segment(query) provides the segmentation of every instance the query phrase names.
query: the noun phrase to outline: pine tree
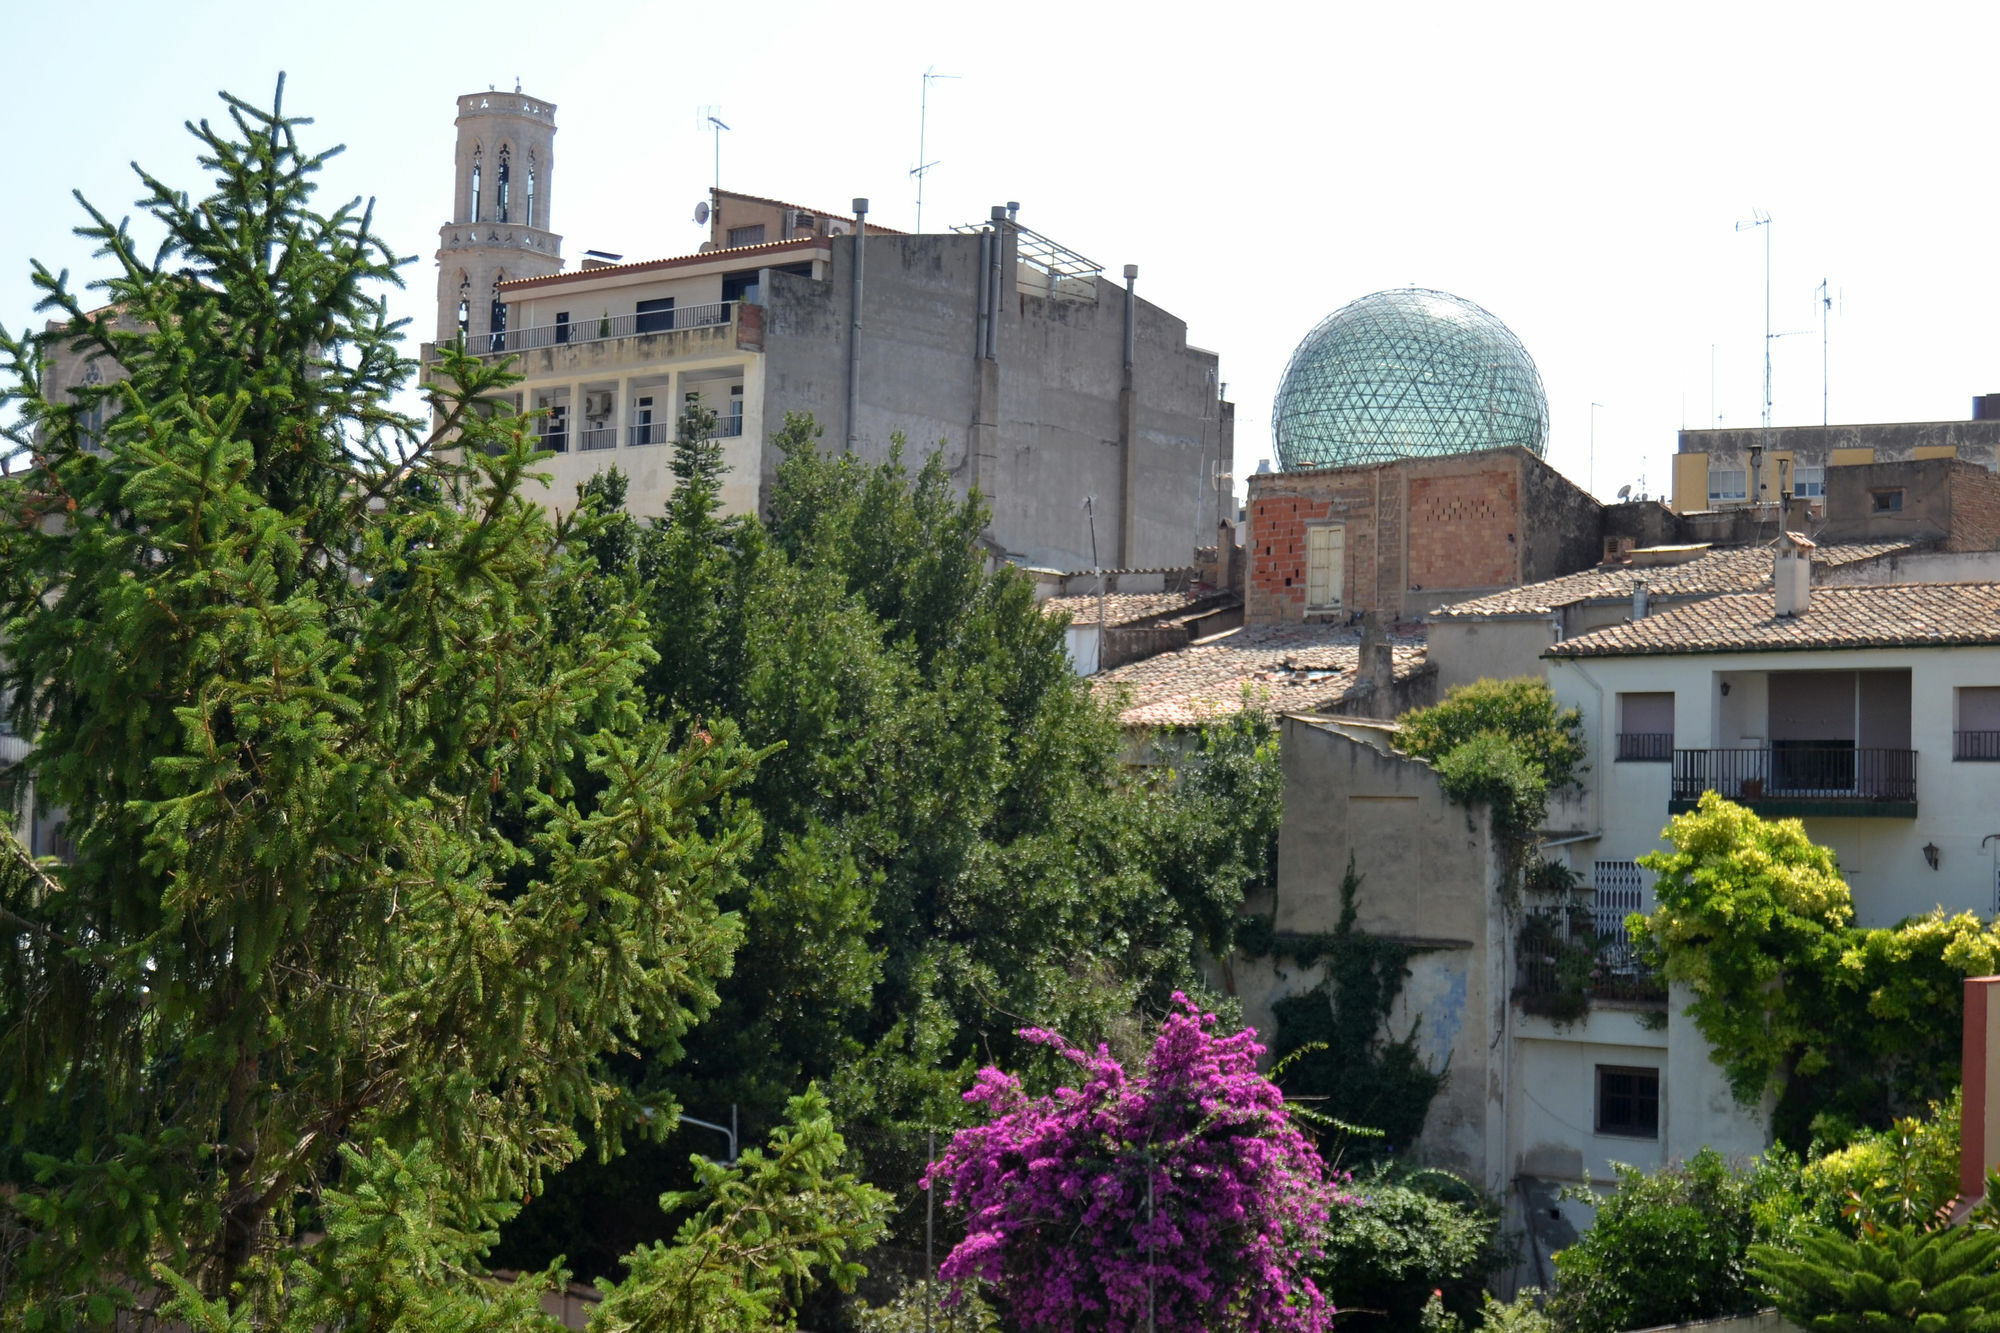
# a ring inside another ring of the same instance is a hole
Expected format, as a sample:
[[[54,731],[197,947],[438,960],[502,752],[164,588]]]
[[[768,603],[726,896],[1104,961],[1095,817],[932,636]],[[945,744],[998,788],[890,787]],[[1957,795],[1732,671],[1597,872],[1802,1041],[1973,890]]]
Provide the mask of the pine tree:
[[[594,579],[594,505],[559,525],[526,496],[535,442],[501,396],[513,377],[450,346],[429,369],[430,429],[392,401],[413,370],[378,294],[399,266],[358,201],[321,215],[310,204],[324,154],[302,149],[280,86],[269,111],[227,96],[228,124],[191,126],[213,185],[198,202],[144,171],[142,209],[166,236],[154,253],[93,207],[84,231],[112,269],[92,312],[63,275],[34,270],[57,333],[0,337],[33,466],[0,483],[0,572],[13,722],[32,747],[18,771],[45,806],[66,810],[73,861],[39,865],[11,837],[0,843],[0,1120],[36,1148],[14,1203],[29,1231],[2,1318],[54,1328],[105,1318],[157,1262],[240,1319],[273,1308],[297,1236],[367,1178],[352,1149],[418,1152],[438,1208],[466,1219],[525,1192],[579,1151],[579,1125],[608,1153],[634,1128],[665,1132],[674,1108],[633,1098],[610,1075],[615,1056],[640,1046],[669,1061],[729,966],[738,926],[717,907],[758,835],[754,816],[730,795],[756,760],[720,720],[678,741],[641,706],[651,635],[644,614],[608,582],[580,622],[550,633],[553,615]],[[80,402],[47,392],[49,357],[100,357],[128,376]],[[112,413],[99,438],[84,417],[95,406]]]
[[[1817,1333],[1983,1333],[2000,1328],[2000,1233],[1979,1229],[1864,1226],[1857,1238],[1825,1230],[1803,1238],[1795,1251],[1760,1245],[1749,1250],[1750,1268],[1781,1313],[1801,1328]]]

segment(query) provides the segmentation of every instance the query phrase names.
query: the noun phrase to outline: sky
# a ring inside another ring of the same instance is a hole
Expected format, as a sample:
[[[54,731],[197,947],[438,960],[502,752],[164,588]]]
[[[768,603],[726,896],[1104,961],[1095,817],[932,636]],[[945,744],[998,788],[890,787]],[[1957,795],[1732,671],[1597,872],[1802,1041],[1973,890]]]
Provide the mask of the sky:
[[[1551,408],[1550,462],[1600,495],[1668,489],[1677,429],[1760,420],[1765,348],[1765,232],[1735,224],[1769,215],[1774,424],[1817,424],[1824,408],[1834,422],[1964,419],[1974,394],[2000,390],[1991,92],[2000,6],[1955,5],[1154,4],[862,4],[352,3],[336,6],[102,0],[86,9],[0,0],[9,39],[0,74],[15,123],[0,219],[0,322],[14,329],[35,317],[29,258],[85,276],[102,270],[76,238],[74,188],[114,215],[139,196],[132,160],[197,194],[203,185],[183,121],[221,115],[218,89],[264,100],[285,70],[287,109],[316,118],[306,142],[347,145],[328,171],[324,203],[373,195],[379,230],[415,260],[392,304],[420,337],[433,321],[437,230],[450,210],[455,96],[515,84],[558,107],[551,215],[571,265],[589,247],[642,258],[690,252],[706,237],[691,215],[715,176],[715,138],[695,127],[716,108],[723,186],[836,212],[865,195],[884,226],[913,227],[922,75],[935,70],[925,134],[925,227],[984,220],[991,204],[1019,200],[1021,221],[1118,272],[1136,262],[1142,294],[1187,321],[1189,342],[1217,352],[1237,414],[1237,482],[1270,453],[1270,402],[1288,355],[1321,318],[1365,293],[1408,284],[1449,290],[1485,306],[1516,331],[1541,369]]]

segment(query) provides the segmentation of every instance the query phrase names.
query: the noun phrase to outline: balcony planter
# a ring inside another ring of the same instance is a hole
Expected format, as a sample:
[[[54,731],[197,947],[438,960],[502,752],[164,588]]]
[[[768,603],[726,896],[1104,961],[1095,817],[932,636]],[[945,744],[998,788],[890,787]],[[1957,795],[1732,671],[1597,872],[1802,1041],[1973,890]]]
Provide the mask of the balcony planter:
[[[1742,798],[1752,800],[1760,798],[1764,795],[1765,789],[1764,779],[1758,778],[1743,778],[1740,783],[1740,794]]]

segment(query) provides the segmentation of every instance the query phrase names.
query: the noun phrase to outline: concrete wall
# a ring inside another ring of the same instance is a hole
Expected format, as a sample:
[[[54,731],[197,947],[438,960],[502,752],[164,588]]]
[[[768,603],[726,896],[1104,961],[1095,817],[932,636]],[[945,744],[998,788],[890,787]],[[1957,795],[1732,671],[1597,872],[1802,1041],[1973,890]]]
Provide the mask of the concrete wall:
[[[1120,405],[1123,370],[1123,288],[1102,279],[1051,297],[1030,296],[1003,278],[995,361],[977,357],[980,238],[976,234],[915,236],[871,235],[866,243],[858,448],[866,460],[885,458],[893,433],[904,433],[913,462],[941,442],[954,479],[963,490],[979,482],[993,508],[993,537],[1020,563],[1072,570],[1091,567],[1091,529],[1081,501],[1094,496],[1098,562],[1110,568],[1185,565],[1194,547],[1214,536],[1213,502],[1196,513],[1196,498],[1209,462],[1230,456],[1232,416],[1217,399],[1216,355],[1187,346],[1185,323],[1141,298],[1136,304],[1134,508],[1130,549],[1120,543],[1124,524]],[[846,369],[853,238],[839,238],[826,282],[776,275],[767,294],[765,418],[774,428],[788,410],[812,412],[831,443],[846,440]],[[990,455],[982,458],[975,442],[982,412],[991,413]],[[1009,250],[1002,273],[1014,273],[1012,233],[1003,233]],[[767,483],[777,458],[768,448],[762,463]]]
[[[1287,717],[1280,742],[1286,782],[1273,922],[1280,936],[1331,931],[1340,913],[1339,887],[1351,851],[1362,878],[1357,904],[1357,927],[1371,935],[1407,940],[1421,946],[1387,1028],[1399,1037],[1420,1019],[1419,1044],[1433,1067],[1451,1070],[1415,1150],[1419,1160],[1452,1169],[1494,1191],[1502,1188],[1506,1048],[1490,1041],[1509,1004],[1505,928],[1494,884],[1497,871],[1486,813],[1450,804],[1429,765],[1388,752],[1382,727]],[[1309,991],[1324,977],[1324,968],[1296,969],[1283,959],[1239,967],[1235,980],[1247,1014],[1270,1036],[1270,1006],[1276,999]]]
[[[1516,676],[1545,674],[1545,663],[1540,654],[1557,640],[1557,623],[1553,616],[1522,616],[1479,620],[1434,620],[1427,625],[1428,659],[1438,668],[1438,687],[1441,693],[1482,678],[1505,679]]]
[[[1946,550],[1899,553],[1833,567],[1813,566],[1813,587],[1933,583],[1986,582],[2000,581],[2000,551],[1990,549],[1966,551]]]
[[[1592,659],[1550,659],[1549,678],[1560,703],[1582,709],[1593,767],[1588,779],[1600,799],[1602,837],[1577,849],[1580,858],[1628,860],[1663,845],[1673,767],[1668,763],[1606,761],[1615,751],[1617,693],[1668,690],[1675,694],[1675,743],[1680,749],[1760,744],[1770,738],[1769,674],[1799,671],[1910,671],[1910,747],[1917,752],[1917,817],[1806,817],[1807,836],[1834,848],[1853,893],[1858,924],[1880,927],[1936,907],[1992,915],[2000,879],[1994,845],[1980,842],[2000,826],[2000,764],[1952,760],[1955,690],[1964,686],[2000,686],[2000,646]],[[1939,869],[1930,870],[1921,851],[1928,842],[1940,848]]]
[[[1414,459],[1357,467],[1256,474],[1249,479],[1246,614],[1248,623],[1274,623],[1306,619],[1307,528],[1320,522],[1345,525],[1342,605],[1330,612],[1314,611],[1311,618],[1341,618],[1355,610],[1378,610],[1396,619],[1414,618],[1438,606],[1500,589],[1588,568],[1601,557],[1601,507],[1527,450],[1503,449],[1439,458]]]

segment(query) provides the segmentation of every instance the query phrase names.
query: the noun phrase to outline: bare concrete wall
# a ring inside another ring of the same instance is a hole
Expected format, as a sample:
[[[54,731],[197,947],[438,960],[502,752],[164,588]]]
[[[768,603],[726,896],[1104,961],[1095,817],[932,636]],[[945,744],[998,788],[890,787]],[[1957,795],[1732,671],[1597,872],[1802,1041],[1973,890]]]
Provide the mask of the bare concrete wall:
[[[1441,693],[1483,678],[1505,679],[1518,676],[1543,676],[1546,665],[1540,653],[1557,640],[1556,622],[1552,616],[1528,617],[1482,620],[1436,620],[1427,625],[1428,660],[1438,668],[1437,686]]]
[[[1185,323],[1143,299],[1136,302],[1135,356],[1136,418],[1133,544],[1121,561],[1123,467],[1119,401],[1123,378],[1123,291],[1115,282],[1095,281],[1095,300],[1030,295],[1017,289],[1011,239],[1003,267],[995,362],[976,357],[980,255],[978,235],[919,235],[870,235],[864,274],[859,451],[865,459],[885,458],[893,433],[904,433],[913,462],[941,442],[956,485],[969,490],[981,472],[973,441],[983,375],[992,374],[995,445],[987,470],[993,536],[1020,563],[1069,570],[1091,567],[1091,533],[1082,498],[1093,496],[1099,562],[1108,567],[1182,566],[1216,530],[1213,499],[1197,513],[1198,487],[1208,462],[1229,456],[1233,418],[1216,399],[1218,358],[1187,344]],[[765,418],[775,428],[787,411],[810,411],[836,446],[846,438],[846,375],[853,240],[837,239],[825,282],[774,273],[767,292]],[[767,447],[764,464],[767,481],[778,460]]]

